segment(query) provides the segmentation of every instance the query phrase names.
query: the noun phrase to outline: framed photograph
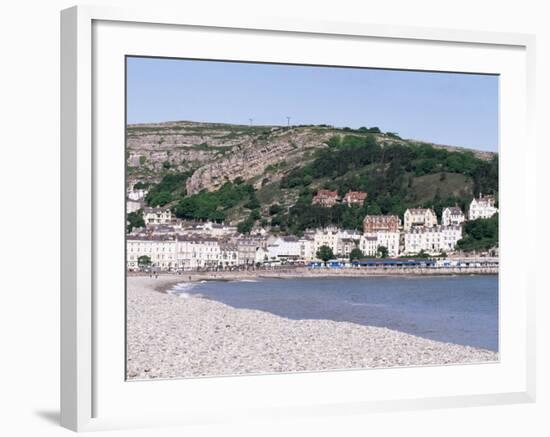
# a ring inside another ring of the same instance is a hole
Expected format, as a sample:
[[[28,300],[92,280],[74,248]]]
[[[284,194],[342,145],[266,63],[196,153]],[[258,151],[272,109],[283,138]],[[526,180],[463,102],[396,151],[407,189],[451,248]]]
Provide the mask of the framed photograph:
[[[295,22],[267,19],[238,22],[172,13],[75,6],[62,12],[62,167],[61,414],[63,426],[76,430],[207,423],[292,416],[527,402],[534,401],[534,267],[528,262],[537,229],[524,225],[535,216],[533,151],[534,37],[525,35],[343,23]]]

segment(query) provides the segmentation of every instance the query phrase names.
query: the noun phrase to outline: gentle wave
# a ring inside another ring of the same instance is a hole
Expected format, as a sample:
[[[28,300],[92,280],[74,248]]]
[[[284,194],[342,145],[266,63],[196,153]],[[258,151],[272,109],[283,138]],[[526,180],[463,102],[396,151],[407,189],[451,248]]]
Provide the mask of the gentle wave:
[[[197,285],[194,283],[179,283],[167,291],[167,293],[175,295],[179,296],[177,297],[187,298],[191,296],[188,292],[189,291],[195,287]]]

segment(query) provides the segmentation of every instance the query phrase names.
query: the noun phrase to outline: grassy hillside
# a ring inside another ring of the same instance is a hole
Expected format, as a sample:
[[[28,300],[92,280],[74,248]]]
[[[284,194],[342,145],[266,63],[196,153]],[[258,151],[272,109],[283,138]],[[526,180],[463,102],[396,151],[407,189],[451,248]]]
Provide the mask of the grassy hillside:
[[[129,151],[135,164],[137,153],[146,154],[147,171],[132,173],[133,181],[150,182],[150,191],[146,201],[151,205],[169,205],[180,218],[240,223],[241,230],[246,231],[256,225],[271,226],[272,230],[300,234],[307,228],[335,224],[350,228],[360,228],[364,214],[403,214],[406,207],[433,207],[439,215],[443,207],[458,204],[464,209],[473,196],[480,192],[498,194],[498,155],[401,139],[395,134],[363,129],[336,129],[330,126],[280,127],[258,127],[194,124],[187,124],[182,129],[162,127],[162,143],[159,139],[159,127],[136,126],[128,133],[139,138],[129,145]],[[341,204],[327,209],[311,203],[312,196],[321,188],[336,190],[343,196],[348,190],[365,191],[369,194],[364,204],[351,208]],[[182,151],[177,165],[163,158],[174,155],[174,150]]]

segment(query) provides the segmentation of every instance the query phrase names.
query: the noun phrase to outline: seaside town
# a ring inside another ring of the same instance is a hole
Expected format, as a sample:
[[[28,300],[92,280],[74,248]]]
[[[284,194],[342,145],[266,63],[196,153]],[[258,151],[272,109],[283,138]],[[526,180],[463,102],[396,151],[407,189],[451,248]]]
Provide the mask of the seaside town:
[[[300,237],[272,232],[269,228],[259,227],[246,234],[239,233],[236,226],[208,221],[190,221],[176,218],[169,207],[148,207],[143,203],[148,190],[131,188],[127,191],[127,212],[142,212],[144,226],[132,229],[127,235],[127,271],[170,272],[174,273],[191,272],[253,270],[299,267],[313,269],[356,269],[372,267],[449,268],[498,268],[498,247],[473,255],[458,251],[457,244],[463,237],[463,226],[468,221],[487,219],[498,213],[494,196],[484,194],[472,199],[466,212],[457,206],[444,207],[439,221],[433,208],[408,208],[402,217],[395,215],[365,215],[361,230],[342,229],[335,226],[306,230]],[[363,205],[368,196],[366,192],[348,191],[341,199],[336,191],[319,189],[311,202],[328,208],[340,203],[349,206],[356,204]]]
[[[126,197],[125,265],[126,379],[135,380],[206,377],[499,362],[499,353],[499,205],[498,78],[485,75],[408,72],[238,62],[183,60],[156,60],[127,57]]]

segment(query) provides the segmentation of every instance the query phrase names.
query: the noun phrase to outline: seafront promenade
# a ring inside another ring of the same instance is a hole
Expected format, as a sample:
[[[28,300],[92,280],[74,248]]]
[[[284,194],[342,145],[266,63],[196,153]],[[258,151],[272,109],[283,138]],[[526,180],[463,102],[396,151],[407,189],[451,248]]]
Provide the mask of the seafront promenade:
[[[224,280],[269,278],[324,277],[357,277],[380,276],[415,276],[419,275],[426,276],[465,275],[498,275],[498,266],[485,266],[471,267],[388,267],[348,268],[334,269],[330,268],[282,267],[227,271],[216,270],[208,271],[187,271],[176,273],[136,273],[128,272],[128,277],[137,277],[142,276],[147,277],[156,276],[180,278],[180,281],[213,280]]]

